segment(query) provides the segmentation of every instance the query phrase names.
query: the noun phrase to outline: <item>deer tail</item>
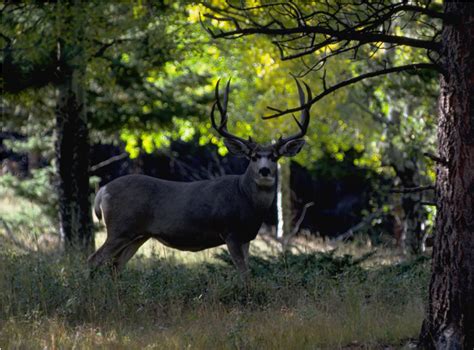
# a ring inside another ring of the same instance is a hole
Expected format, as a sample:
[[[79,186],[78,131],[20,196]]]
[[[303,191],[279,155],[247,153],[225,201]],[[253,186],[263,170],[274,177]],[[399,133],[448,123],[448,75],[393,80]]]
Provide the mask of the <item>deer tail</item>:
[[[101,204],[103,192],[104,187],[100,188],[96,195],[94,203],[94,211],[96,216],[100,221],[102,218]]]

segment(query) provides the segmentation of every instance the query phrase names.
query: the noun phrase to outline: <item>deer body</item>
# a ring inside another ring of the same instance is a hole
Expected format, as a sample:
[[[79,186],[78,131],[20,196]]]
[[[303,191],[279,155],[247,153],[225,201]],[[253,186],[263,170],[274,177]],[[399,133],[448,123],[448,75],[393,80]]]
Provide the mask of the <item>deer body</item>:
[[[198,251],[226,244],[235,265],[244,276],[247,272],[247,262],[249,242],[255,238],[266,214],[275,197],[277,160],[282,156],[292,156],[298,153],[304,144],[303,136],[309,121],[309,110],[303,111],[303,122],[298,124],[302,132],[288,139],[280,139],[277,144],[266,146],[259,145],[250,140],[245,140],[228,133],[226,126],[227,120],[226,106],[229,87],[228,83],[224,99],[224,107],[220,104],[218,94],[218,84],[216,88],[216,100],[211,115],[211,120],[214,127],[224,138],[224,142],[231,153],[247,157],[250,161],[245,173],[241,175],[226,175],[216,179],[190,182],[177,182],[164,180],[142,175],[130,175],[118,178],[101,188],[95,198],[94,211],[99,219],[103,217],[107,230],[107,241],[88,259],[93,268],[99,266],[106,262],[111,262],[116,269],[123,267],[145,241],[153,237],[171,248],[189,251]],[[218,126],[213,115],[216,105],[221,114],[221,122]],[[298,83],[301,103],[304,104],[304,96]]]
[[[145,237],[155,238],[170,247],[182,250],[197,251],[224,244],[227,237],[232,233],[242,244],[254,239],[263,220],[263,216],[271,205],[275,194],[274,188],[255,191],[246,184],[244,176],[228,175],[217,179],[192,182],[176,182],[163,180],[141,175],[131,175],[118,178],[102,188],[96,197],[95,211],[98,216],[103,212],[106,225],[117,238],[123,235],[135,236],[138,232]]]

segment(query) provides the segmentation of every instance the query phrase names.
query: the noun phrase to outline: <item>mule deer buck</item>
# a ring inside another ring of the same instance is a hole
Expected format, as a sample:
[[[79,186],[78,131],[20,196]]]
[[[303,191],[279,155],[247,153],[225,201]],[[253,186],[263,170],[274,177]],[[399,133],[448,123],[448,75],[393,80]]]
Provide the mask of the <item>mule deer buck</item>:
[[[120,270],[135,253],[142,244],[150,238],[154,238],[167,246],[181,250],[198,251],[226,244],[235,265],[243,276],[247,275],[249,242],[255,238],[264,218],[274,199],[276,192],[276,176],[278,159],[283,156],[290,157],[296,155],[304,144],[303,137],[307,130],[309,122],[309,105],[302,110],[300,122],[295,118],[300,131],[287,138],[281,138],[273,145],[262,145],[233,135],[227,129],[227,105],[230,86],[230,80],[227,84],[222,103],[219,96],[219,81],[215,90],[216,99],[211,111],[211,120],[213,128],[224,138],[224,142],[229,151],[235,155],[247,157],[250,161],[245,173],[241,175],[228,175],[209,180],[190,182],[173,182],[142,175],[130,175],[118,178],[104,186],[97,193],[94,205],[95,214],[100,219],[104,217],[107,233],[107,241],[88,259],[92,269],[106,263],[111,263],[116,271]],[[311,91],[305,83],[308,99],[296,80],[301,106],[306,105],[311,98]],[[217,109],[220,114],[220,123],[217,122],[214,114]]]

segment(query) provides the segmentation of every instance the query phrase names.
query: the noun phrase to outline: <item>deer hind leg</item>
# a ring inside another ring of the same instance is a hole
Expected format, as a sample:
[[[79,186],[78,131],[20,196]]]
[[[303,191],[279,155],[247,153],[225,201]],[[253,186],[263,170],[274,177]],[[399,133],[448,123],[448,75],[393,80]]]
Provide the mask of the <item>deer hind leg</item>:
[[[130,260],[137,251],[149,238],[149,237],[140,236],[130,242],[119,252],[115,256],[113,260],[113,266],[116,273],[120,272],[128,261]]]
[[[108,237],[103,245],[94,253],[88,258],[88,262],[90,267],[94,270],[98,268],[106,263],[112,262],[115,256],[125,248],[126,248],[131,241],[129,238],[117,238],[111,239]]]

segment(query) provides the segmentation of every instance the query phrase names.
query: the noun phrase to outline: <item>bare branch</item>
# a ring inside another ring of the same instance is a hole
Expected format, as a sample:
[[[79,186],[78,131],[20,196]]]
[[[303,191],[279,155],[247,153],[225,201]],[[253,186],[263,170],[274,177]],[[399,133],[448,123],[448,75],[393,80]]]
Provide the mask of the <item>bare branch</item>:
[[[422,35],[418,37],[413,37],[398,35],[393,32],[393,22],[407,13],[411,15],[411,22],[416,21],[425,22],[424,26],[435,30],[438,22],[432,23],[425,21],[440,19],[446,22],[454,21],[451,17],[436,11],[425,6],[409,5],[404,2],[387,3],[379,1],[375,2],[354,2],[355,8],[339,2],[331,4],[327,1],[319,6],[315,6],[316,10],[308,14],[304,13],[303,6],[299,6],[293,2],[272,2],[247,7],[243,1],[238,6],[226,0],[227,7],[221,7],[205,4],[208,9],[218,15],[206,14],[204,16],[220,21],[231,21],[235,27],[224,31],[218,28],[214,31],[202,24],[213,38],[222,38],[231,39],[248,35],[261,34],[273,37],[273,43],[280,49],[281,60],[288,60],[312,54],[321,49],[336,43],[342,44],[341,47],[351,47],[356,51],[361,45],[374,44],[376,49],[381,43],[407,46],[426,49],[431,52],[439,52],[441,48],[436,36],[426,38]],[[299,41],[301,45],[288,45],[287,42]],[[263,23],[265,16],[270,17],[271,21]],[[339,54],[338,50],[334,50],[334,54]],[[325,5],[326,9],[321,8]]]
[[[395,193],[413,193],[425,191],[430,190],[434,190],[436,186],[432,185],[428,185],[426,186],[410,187],[406,188],[392,189],[388,192]]]
[[[433,154],[426,152],[422,154],[423,155],[442,165],[447,166],[449,165],[449,162],[445,159],[439,157]]]
[[[306,215],[308,209],[315,204],[314,202],[310,202],[305,204],[301,213],[299,217],[294,226],[293,230],[286,236],[282,237],[282,246],[284,251],[287,251],[289,242],[299,231],[301,225]]]
[[[123,38],[121,39],[115,39],[108,43],[103,43],[97,40],[94,40],[94,42],[102,46],[91,56],[95,58],[99,57],[102,57],[107,49],[117,44],[124,43],[122,42],[132,41],[136,39],[128,38]]]
[[[279,117],[288,114],[297,112],[312,105],[326,96],[334,92],[339,89],[366,79],[371,78],[382,75],[393,73],[397,73],[405,71],[415,70],[422,69],[434,69],[439,70],[439,68],[436,64],[426,63],[419,63],[417,64],[412,64],[401,66],[393,67],[372,72],[360,75],[350,79],[341,82],[337,84],[330,87],[310,100],[306,104],[299,107],[291,108],[286,110],[280,111],[274,108],[268,108],[274,111],[278,111],[277,113],[267,116],[261,117],[264,119],[269,119]]]
[[[308,209],[309,208],[315,204],[314,202],[310,202],[305,204],[299,218],[298,219],[294,226],[293,230],[290,235],[292,236],[296,234],[299,230],[302,223],[305,217],[306,213]]]
[[[420,13],[428,16],[434,18],[442,19],[444,22],[452,24],[457,22],[457,18],[454,17],[450,15],[447,15],[443,13],[423,7],[419,6],[411,5],[403,5],[398,8],[402,11],[411,11]]]
[[[104,161],[98,163],[90,167],[90,172],[92,173],[103,167],[107,166],[115,162],[123,159],[128,157],[128,153],[124,152],[124,153],[112,157]]]
[[[375,212],[370,214],[365,217],[357,224],[353,226],[345,232],[339,235],[335,238],[335,241],[345,241],[352,237],[358,231],[362,229],[371,223],[372,220],[381,214],[380,212]]]
[[[374,33],[359,31],[355,32],[349,31],[339,31],[324,27],[318,26],[293,27],[289,28],[272,28],[263,26],[259,27],[239,28],[224,32],[214,33],[210,32],[213,38],[232,38],[257,34],[262,34],[270,36],[278,36],[296,34],[321,34],[332,37],[338,40],[358,41],[362,43],[382,42],[426,49],[434,51],[439,51],[441,47],[439,42],[430,41],[402,36],[378,33]]]

